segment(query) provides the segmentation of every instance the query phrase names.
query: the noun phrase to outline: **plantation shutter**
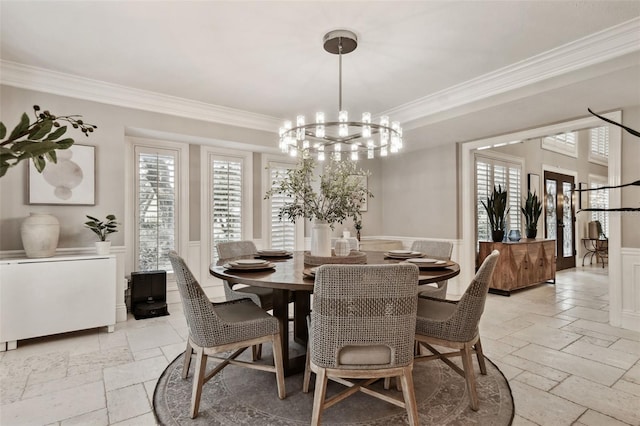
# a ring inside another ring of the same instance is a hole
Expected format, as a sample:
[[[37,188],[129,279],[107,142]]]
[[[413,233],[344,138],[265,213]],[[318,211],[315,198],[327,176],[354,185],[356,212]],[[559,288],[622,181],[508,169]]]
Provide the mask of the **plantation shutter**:
[[[482,202],[485,202],[492,192],[495,185],[496,189],[500,185],[503,190],[506,189],[508,193],[508,203],[509,211],[506,222],[507,226],[505,237],[510,229],[514,229],[521,230],[522,224],[520,209],[520,199],[522,191],[521,174],[522,164],[480,156],[476,156],[476,207],[477,241],[491,241],[491,228],[488,216]]]
[[[609,126],[601,126],[589,130],[590,149],[589,156],[589,160],[593,162],[605,165],[608,165],[609,145]]]
[[[291,202],[293,198],[280,194],[274,194],[270,199],[270,230],[271,248],[291,251],[295,249],[296,229],[295,224],[284,216],[281,221],[279,215],[280,209],[287,203]],[[269,170],[270,172],[270,180],[272,188],[278,185],[286,176],[287,171],[290,167],[283,166],[274,164],[270,164]]]
[[[577,157],[577,132],[569,132],[565,133],[543,137],[542,139],[541,148],[557,152],[562,154],[569,155],[573,157]]]
[[[175,151],[135,147],[137,167],[136,176],[137,201],[136,206],[136,239],[137,269],[142,271],[155,270],[161,270],[172,271],[171,264],[167,256],[167,252],[176,248],[177,229],[176,204],[178,194],[176,184],[177,153]]]
[[[592,191],[589,192],[589,207],[594,208],[609,209],[609,200],[607,188],[602,190]],[[603,232],[608,238],[609,234],[609,216],[608,212],[602,211],[591,211],[591,220],[594,221],[598,220],[601,223]],[[590,188],[594,189],[607,185],[603,182],[592,182],[590,184]]]
[[[239,241],[242,239],[242,210],[243,188],[242,184],[243,174],[243,165],[242,160],[213,159],[211,166],[212,192],[211,196],[212,206],[211,228],[212,232],[212,248],[211,259],[216,262],[218,258],[216,247],[219,242]]]

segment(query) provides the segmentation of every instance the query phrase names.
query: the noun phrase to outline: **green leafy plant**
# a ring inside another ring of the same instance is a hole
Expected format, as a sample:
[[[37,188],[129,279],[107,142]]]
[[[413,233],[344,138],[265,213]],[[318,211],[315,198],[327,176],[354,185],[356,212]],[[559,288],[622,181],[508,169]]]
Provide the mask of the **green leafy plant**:
[[[524,207],[521,207],[522,214],[524,215],[525,220],[525,224],[526,234],[527,238],[534,238],[537,234],[537,226],[538,220],[542,212],[542,203],[535,192],[533,194],[530,190],[524,203]]]
[[[504,231],[505,227],[506,219],[509,209],[507,206],[507,190],[503,190],[499,184],[497,189],[495,185],[492,194],[487,198],[487,202],[481,201],[487,213],[492,231]]]
[[[278,215],[280,219],[286,218],[292,222],[301,217],[308,219],[325,221],[331,225],[335,223],[341,223],[347,218],[351,218],[357,223],[361,218],[361,208],[367,198],[372,198],[373,194],[363,185],[359,177],[367,174],[358,168],[356,163],[350,160],[341,161],[331,160],[327,161],[320,176],[319,190],[314,189],[316,161],[310,158],[302,158],[297,168],[287,170],[286,175],[272,182],[272,188],[266,194],[265,199],[269,199],[276,194],[283,195],[291,200],[281,207]]]
[[[85,216],[89,219],[84,225],[98,236],[100,241],[106,241],[107,235],[113,233],[117,232],[117,225],[116,218],[114,214],[110,214],[106,216],[106,220],[102,221],[94,217],[87,215]]]
[[[74,140],[70,138],[59,139],[66,133],[67,125],[63,126],[60,122],[66,122],[71,124],[73,128],[79,128],[87,136],[95,130],[97,126],[85,123],[81,120],[79,115],[55,116],[46,110],[41,112],[39,105],[33,105],[34,113],[36,120],[31,124],[28,114],[23,113],[19,123],[5,140],[7,129],[4,124],[0,121],[0,177],[4,176],[9,168],[14,166],[24,160],[32,159],[34,165],[40,174],[44,169],[47,161],[57,162],[56,150],[69,148],[74,144]]]

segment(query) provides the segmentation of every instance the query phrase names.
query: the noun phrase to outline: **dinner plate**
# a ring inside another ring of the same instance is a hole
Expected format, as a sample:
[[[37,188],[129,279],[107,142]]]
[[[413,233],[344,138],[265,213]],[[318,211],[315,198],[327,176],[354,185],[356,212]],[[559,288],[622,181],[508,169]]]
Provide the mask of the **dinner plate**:
[[[416,264],[437,264],[438,262],[445,263],[444,261],[440,261],[436,259],[426,258],[410,258],[412,259],[407,259],[407,262],[415,263]]]
[[[228,263],[222,266],[227,270],[241,272],[247,272],[262,271],[272,269],[274,269],[276,265],[273,263],[265,262],[267,263],[255,265],[240,265]]]
[[[243,265],[241,266],[248,265],[259,265],[263,264],[268,263],[266,260],[260,259],[240,259],[233,261],[229,262],[230,264]]]
[[[307,268],[303,269],[303,276],[307,278],[315,278],[315,273],[316,275],[317,268]]]
[[[257,253],[262,254],[279,255],[283,255],[289,253],[285,250],[281,249],[262,249],[257,251],[259,252]]]
[[[414,253],[410,250],[390,250],[389,253],[394,254],[409,254]]]
[[[285,250],[259,250],[257,253],[258,256],[266,258],[280,258],[291,257],[293,253],[292,252],[288,252]]]
[[[404,259],[420,257],[424,256],[424,254],[420,252],[411,251],[407,251],[402,253],[394,253],[393,251],[389,251],[384,253],[385,256],[391,258],[400,259]]]
[[[421,270],[432,269],[443,269],[454,265],[455,263],[452,261],[448,261],[438,260],[438,261],[430,263],[413,263],[416,264]],[[407,259],[406,261],[408,262],[413,259]]]

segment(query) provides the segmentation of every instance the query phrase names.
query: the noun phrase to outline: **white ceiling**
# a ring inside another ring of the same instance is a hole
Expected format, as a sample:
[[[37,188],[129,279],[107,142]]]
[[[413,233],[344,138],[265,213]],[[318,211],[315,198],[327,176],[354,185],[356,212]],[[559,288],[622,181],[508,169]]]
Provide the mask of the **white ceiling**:
[[[331,29],[344,28],[354,31],[360,39],[357,50],[343,58],[343,106],[352,112],[393,113],[412,118],[406,138],[416,140],[420,146],[489,135],[587,114],[586,106],[601,110],[640,104],[640,45],[630,54],[542,80],[519,90],[497,91],[451,108],[408,114],[414,104],[455,87],[525,60],[640,16],[640,1],[383,1],[379,2],[293,1],[286,2],[264,1],[0,1],[0,59],[118,85],[273,117],[293,119],[298,112],[310,115],[319,109],[332,114],[338,107],[338,59],[322,49],[322,36]]]

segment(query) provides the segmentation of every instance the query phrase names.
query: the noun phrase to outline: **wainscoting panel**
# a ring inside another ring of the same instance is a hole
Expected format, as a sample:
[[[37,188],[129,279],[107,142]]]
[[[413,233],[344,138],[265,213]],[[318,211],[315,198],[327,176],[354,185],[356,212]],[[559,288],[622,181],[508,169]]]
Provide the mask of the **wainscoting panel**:
[[[622,248],[621,253],[622,269],[621,296],[622,300],[621,325],[624,328],[636,331],[640,331],[640,249],[636,248]]]

